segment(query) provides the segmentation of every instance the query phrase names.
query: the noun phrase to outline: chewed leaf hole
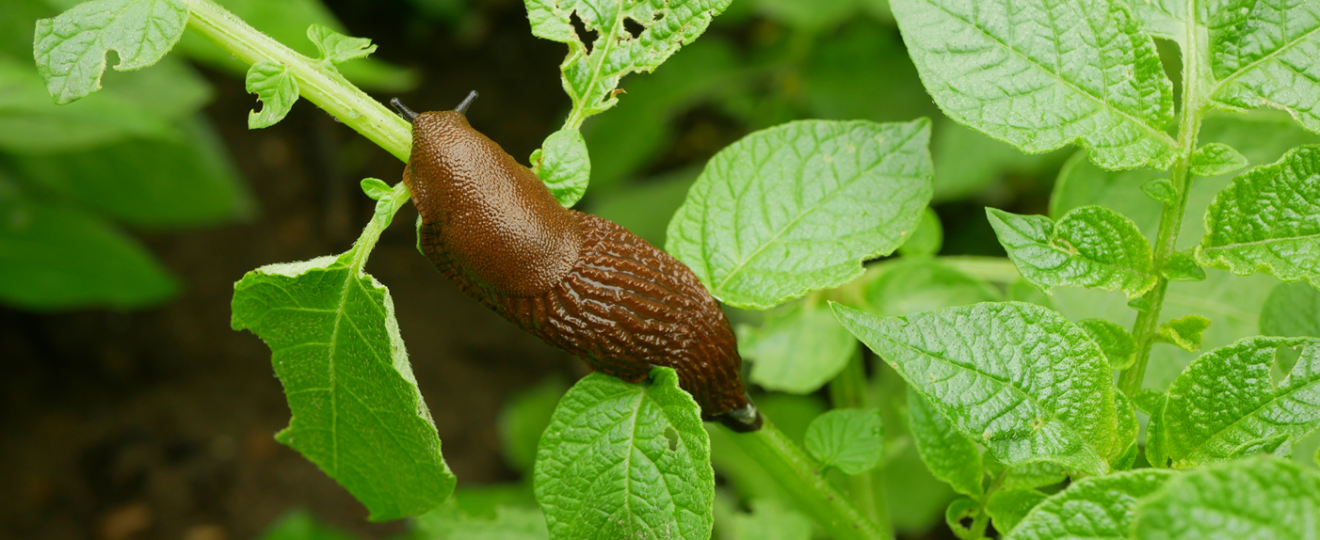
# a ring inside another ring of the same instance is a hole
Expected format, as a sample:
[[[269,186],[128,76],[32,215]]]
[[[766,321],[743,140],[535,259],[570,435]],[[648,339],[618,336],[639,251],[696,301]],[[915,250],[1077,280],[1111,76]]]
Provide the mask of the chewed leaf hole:
[[[624,18],[623,23],[625,30],[631,35],[633,39],[637,39],[646,28],[639,22],[631,18]]]
[[[585,24],[575,11],[570,18],[576,34],[586,49],[587,54],[591,54],[598,36],[596,31],[588,29]]]
[[[664,435],[668,442],[668,447],[670,451],[676,450],[679,442],[679,436],[676,430],[672,427],[667,427],[664,432]]]

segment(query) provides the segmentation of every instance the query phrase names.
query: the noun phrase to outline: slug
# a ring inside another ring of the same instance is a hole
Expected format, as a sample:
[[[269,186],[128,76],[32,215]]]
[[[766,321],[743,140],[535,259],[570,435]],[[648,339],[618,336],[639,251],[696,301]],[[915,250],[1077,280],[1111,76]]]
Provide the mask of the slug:
[[[669,366],[677,371],[681,387],[696,399],[705,420],[716,420],[738,432],[759,430],[763,420],[747,396],[740,375],[741,361],[730,325],[714,299],[686,265],[609,220],[563,207],[538,177],[469,124],[464,114],[477,95],[474,91],[453,111],[414,113],[396,99],[390,103],[412,124],[413,138],[410,161],[402,175],[421,218],[419,249],[461,290],[527,332],[586,361],[591,368],[632,383],[645,380],[653,366]]]

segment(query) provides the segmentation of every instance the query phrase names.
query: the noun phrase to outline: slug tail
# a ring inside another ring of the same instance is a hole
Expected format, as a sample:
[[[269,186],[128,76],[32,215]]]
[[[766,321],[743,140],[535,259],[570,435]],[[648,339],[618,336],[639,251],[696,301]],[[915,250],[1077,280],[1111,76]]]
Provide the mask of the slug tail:
[[[762,417],[754,404],[749,401],[746,405],[717,415],[716,419],[722,424],[735,432],[742,433],[752,432],[760,430],[763,424]]]

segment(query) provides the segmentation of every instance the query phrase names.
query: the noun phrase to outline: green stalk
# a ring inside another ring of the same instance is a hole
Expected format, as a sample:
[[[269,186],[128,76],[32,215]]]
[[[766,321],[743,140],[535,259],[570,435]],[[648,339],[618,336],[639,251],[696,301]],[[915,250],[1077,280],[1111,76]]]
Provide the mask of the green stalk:
[[[889,540],[893,535],[886,534],[862,513],[823,476],[821,467],[813,461],[794,443],[765,417],[763,427],[758,431],[747,433],[734,433],[731,437],[749,456],[763,466],[794,499],[796,503],[824,529],[829,537],[835,540]]]
[[[1160,313],[1169,282],[1160,274],[1174,252],[1187,204],[1190,185],[1190,159],[1196,148],[1197,136],[1205,109],[1209,87],[1213,83],[1206,55],[1208,38],[1198,22],[1196,0],[1188,1],[1187,22],[1181,43],[1183,82],[1182,108],[1179,112],[1178,159],[1172,167],[1170,180],[1176,191],[1177,197],[1173,204],[1164,204],[1161,214],[1159,228],[1154,246],[1154,269],[1158,276],[1157,285],[1142,297],[1147,301],[1147,309],[1138,313],[1132,332],[1138,344],[1134,366],[1122,373],[1119,386],[1129,397],[1141,390],[1151,350],[1156,338]]]
[[[861,474],[848,476],[849,490],[856,505],[865,511],[867,515],[888,538],[892,538],[892,528],[889,517],[884,482],[883,462],[876,469]],[[866,391],[866,379],[860,347],[857,347],[843,371],[829,383],[829,392],[835,408],[856,408],[871,407],[875,405],[868,402]]]

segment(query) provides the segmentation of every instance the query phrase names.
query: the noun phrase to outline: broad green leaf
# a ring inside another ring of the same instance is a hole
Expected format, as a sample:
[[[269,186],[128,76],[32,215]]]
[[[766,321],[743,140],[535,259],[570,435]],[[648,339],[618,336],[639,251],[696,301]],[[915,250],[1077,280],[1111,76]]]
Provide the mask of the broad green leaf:
[[[930,198],[932,169],[928,150],[929,120],[921,119],[909,123],[879,124],[871,122],[797,121],[753,133],[714,155],[670,224],[665,249],[687,264],[721,301],[738,307],[765,309],[814,290],[839,286],[863,274],[862,261],[892,253],[914,229]]]
[[[1228,187],[1217,195],[1205,215],[1206,234],[1197,250],[1197,259],[1201,264],[1230,270],[1238,276],[1264,270],[1284,281],[1307,280],[1320,287],[1320,223],[1308,218],[1320,210],[1320,183],[1315,182],[1320,173],[1320,145],[1299,147],[1289,152],[1278,162],[1250,170],[1237,177]]]
[[[1292,443],[1320,427],[1320,345],[1315,340],[1303,338],[1254,337],[1208,352],[1190,364],[1170,388],[1162,419],[1166,432],[1168,453],[1175,467],[1183,468],[1225,460],[1238,454],[1239,446],[1259,446],[1258,442],[1282,435],[1288,438],[1270,444],[1277,455],[1290,455]],[[1305,349],[1288,377],[1276,384],[1270,376],[1277,347],[1296,347],[1306,345]]]
[[[986,511],[991,517],[996,530],[1006,532],[1010,531],[1034,508],[1048,497],[1045,493],[1032,489],[1000,489],[991,494],[986,503]]]
[[[1036,461],[1054,461],[1093,475],[1108,471],[1107,459],[1120,453],[1111,372],[1102,352],[1084,333],[1057,313],[1032,304],[1007,302],[979,304],[896,318],[881,318],[835,304],[834,309],[841,322],[896,370],[960,432],[985,446],[998,460],[1009,466]]]
[[[1151,247],[1132,221],[1112,210],[1098,206],[1083,206],[1068,212],[1056,223],[1044,216],[1022,216],[987,207],[987,216],[999,240],[1023,277],[1046,290],[1059,286],[1074,286],[1124,291],[1130,299],[1139,297],[1155,285],[1157,281],[1152,269]]]
[[[1066,539],[1127,540],[1136,515],[1138,502],[1158,491],[1176,475],[1170,471],[1144,469],[1136,471],[1121,472],[1106,476],[1085,478],[1048,498],[1038,505],[1010,532],[1004,536],[1005,540],[1062,540]]]
[[[507,461],[517,469],[524,472],[531,471],[536,459],[538,445],[544,431],[549,424],[556,405],[567,389],[567,385],[557,377],[551,377],[531,388],[523,391],[513,397],[501,410],[498,426],[502,453]]]
[[[884,452],[884,432],[880,412],[876,409],[834,409],[816,418],[808,427],[804,441],[807,452],[825,467],[833,467],[848,475],[856,475],[869,471],[878,465]]]
[[[862,298],[867,311],[884,316],[897,316],[955,306],[1002,300],[1002,294],[990,284],[970,276],[937,260],[898,259],[886,261],[877,267],[876,276],[863,278]]]
[[[1092,340],[1098,345],[1109,362],[1111,369],[1120,370],[1129,368],[1134,361],[1137,345],[1134,338],[1123,327],[1105,319],[1084,319],[1076,322],[1077,326],[1087,333]]]
[[[999,489],[1032,489],[1057,485],[1067,480],[1072,471],[1058,464],[1050,462],[1034,462],[1006,468],[1001,464],[991,460],[987,468],[989,473],[999,481]]]
[[[1295,282],[1279,284],[1270,293],[1260,313],[1260,333],[1267,336],[1300,337],[1320,337],[1320,291],[1306,283]]]
[[[1320,70],[1320,5],[1307,1],[1273,2],[1254,0],[1220,0],[1214,3],[1208,24],[1211,67],[1217,83],[1211,91],[1216,105],[1232,110],[1248,109],[1266,106],[1286,111],[1308,130],[1320,133],[1320,79],[1316,75]]]
[[[1118,432],[1119,447],[1123,449],[1120,454],[1110,459],[1111,467],[1116,470],[1128,470],[1134,466],[1138,448],[1137,444],[1140,431],[1140,426],[1136,413],[1136,408],[1130,399],[1121,391],[1115,391],[1116,414],[1118,422]]]
[[[252,65],[246,75],[246,88],[248,92],[257,94],[262,104],[261,112],[249,111],[248,129],[260,129],[274,125],[285,117],[299,97],[299,89],[297,81],[284,65],[269,61],[261,61]]]
[[[566,128],[555,132],[545,139],[543,147],[534,153],[531,160],[537,175],[542,179],[562,206],[571,207],[578,202],[586,191],[591,172],[591,161],[588,155],[586,144],[580,132],[573,128]]]
[[[1112,170],[1149,165],[1164,169],[1174,161],[1176,143],[1163,129],[1172,118],[1172,86],[1161,65],[1152,39],[1144,33],[1126,2],[1109,0],[1060,3],[1035,0],[1031,2],[931,0],[892,0],[892,7],[910,54],[934,100],[949,117],[1012,144],[1029,153],[1041,153],[1076,142],[1091,149],[1094,162]]]
[[[334,530],[326,525],[305,509],[295,509],[284,514],[273,524],[264,531],[258,540],[356,540],[356,537]]]
[[[593,195],[590,213],[615,222],[655,246],[665,246],[668,222],[683,202],[699,171],[688,169],[649,179],[643,183],[632,185],[627,189],[604,191]],[[610,115],[597,117],[602,119],[611,117],[619,111],[611,111]],[[593,172],[595,167],[593,159]]]
[[[1249,165],[1246,157],[1230,146],[1220,143],[1211,143],[1203,146],[1195,151],[1191,157],[1190,171],[1193,175],[1201,177],[1211,177],[1230,173]]]
[[[758,499],[751,502],[751,513],[739,513],[734,515],[730,524],[731,538],[720,537],[724,540],[808,540],[812,538],[812,521],[794,508],[772,499]]]
[[[906,256],[933,256],[938,253],[943,241],[943,229],[938,215],[928,207],[922,214],[916,229],[898,249],[899,254]]]
[[[711,532],[714,476],[710,463],[709,442],[701,422],[699,408],[689,395],[678,387],[677,374],[670,368],[655,368],[651,384],[631,384],[596,372],[582,379],[562,399],[540,443],[535,470],[535,496],[544,511],[552,539],[606,539],[627,538],[661,532],[670,538],[707,539]]]
[[[156,63],[170,50],[183,33],[190,12],[180,0],[96,0],[81,4],[54,18],[37,21],[34,42],[34,54],[38,70],[47,83],[47,90],[57,103],[65,104],[86,96],[100,88],[100,80],[106,66],[105,54],[113,49],[120,59],[115,68],[122,71],[136,70]]]
[[[348,490],[369,509],[372,520],[386,520],[421,514],[436,507],[452,493],[456,480],[441,456],[440,442],[430,414],[419,393],[395,319],[393,302],[389,290],[361,270],[369,249],[359,245],[343,254],[294,263],[269,265],[248,273],[235,287],[231,325],[235,330],[250,329],[270,345],[274,368],[285,389],[292,416],[289,426],[275,437],[300,452]]]
[[[856,339],[838,323],[827,304],[815,298],[808,298],[803,301],[791,303],[768,313],[759,328],[741,324],[737,328],[740,355],[752,363],[750,380],[767,389],[797,394],[808,394],[817,390],[836,376],[845,366],[857,347]]]
[[[161,303],[178,293],[177,283],[143,246],[97,216],[73,206],[49,204],[30,199],[0,175],[0,302],[23,309],[44,311],[96,307],[124,309],[141,308]]]
[[[222,142],[204,119],[194,118],[179,124],[178,129],[183,136],[178,141],[134,140],[68,155],[13,156],[7,162],[19,176],[28,183],[111,217],[136,226],[154,228],[212,225],[244,217],[252,211],[251,196],[226,155]]]
[[[632,72],[654,70],[684,44],[693,42],[703,33],[713,17],[725,9],[732,0],[688,0],[676,2],[625,0],[525,0],[532,31],[538,37],[569,45],[569,54],[560,66],[565,91],[572,100],[575,113],[585,117],[604,111],[618,102],[614,92],[623,76]],[[589,45],[583,41],[587,36],[577,36],[572,19],[575,14],[587,31],[597,33],[596,39]],[[635,36],[627,26],[627,21],[642,28]]]
[[[947,483],[961,494],[978,499],[985,493],[982,482],[985,473],[980,452],[972,441],[960,433],[917,392],[908,392],[907,422],[915,445],[927,469],[937,478]]]
[[[372,44],[370,39],[347,36],[323,25],[313,24],[307,27],[307,37],[316,46],[320,53],[320,59],[324,60],[332,67],[337,64],[356,59],[364,58],[376,51],[377,46]]]
[[[1158,327],[1156,339],[1162,342],[1169,343],[1189,352],[1195,352],[1201,348],[1202,335],[1211,324],[1209,319],[1195,314],[1191,314],[1164,322]]]
[[[1162,276],[1171,281],[1202,281],[1206,279],[1206,273],[1196,261],[1193,251],[1178,251],[1172,253],[1161,271]]]
[[[1320,537],[1320,474],[1302,469],[1293,463],[1265,457],[1255,457],[1185,473],[1171,479],[1164,488],[1137,504],[1133,528],[1123,531],[1133,538],[1156,540],[1314,540]]]

